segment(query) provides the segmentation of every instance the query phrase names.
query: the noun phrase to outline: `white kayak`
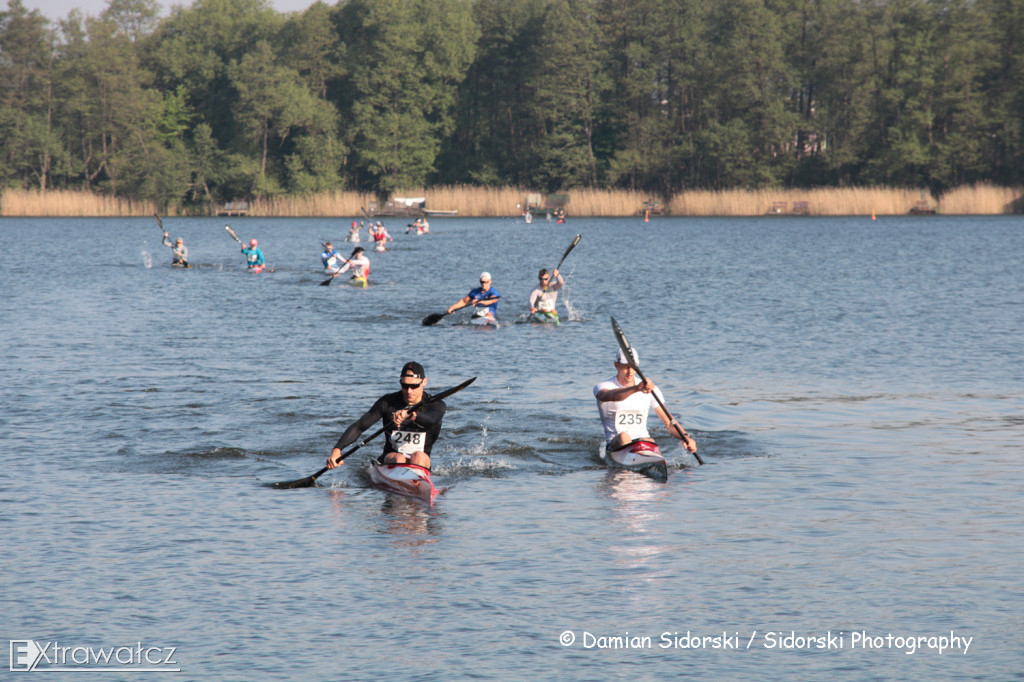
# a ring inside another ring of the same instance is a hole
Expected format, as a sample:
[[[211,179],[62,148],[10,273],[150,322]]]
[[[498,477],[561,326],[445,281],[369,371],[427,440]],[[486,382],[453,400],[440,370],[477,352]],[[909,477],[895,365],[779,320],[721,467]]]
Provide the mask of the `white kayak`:
[[[412,464],[374,464],[370,471],[370,477],[372,482],[387,491],[419,499],[432,505],[438,492],[432,483],[430,471],[423,467]]]
[[[666,482],[668,477],[667,460],[662,454],[657,444],[652,441],[639,440],[619,449],[604,453],[604,457],[608,466],[638,472],[660,482]]]
[[[499,324],[496,318],[486,315],[475,315],[469,319],[471,325],[499,328]]]

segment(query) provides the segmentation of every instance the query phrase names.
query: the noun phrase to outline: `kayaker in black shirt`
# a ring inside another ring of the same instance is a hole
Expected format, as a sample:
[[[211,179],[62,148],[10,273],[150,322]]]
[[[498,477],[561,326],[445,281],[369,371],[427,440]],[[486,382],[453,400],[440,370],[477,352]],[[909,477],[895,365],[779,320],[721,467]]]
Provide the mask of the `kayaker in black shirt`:
[[[341,456],[342,450],[356,441],[361,434],[380,420],[385,431],[385,442],[382,455],[377,459],[381,463],[410,463],[429,469],[431,449],[439,434],[446,406],[442,400],[425,405],[410,413],[406,408],[430,398],[425,391],[427,380],[424,369],[418,362],[408,362],[403,366],[400,376],[401,391],[381,396],[369,410],[345,431],[337,442],[326,462],[327,468],[332,469],[343,463]]]

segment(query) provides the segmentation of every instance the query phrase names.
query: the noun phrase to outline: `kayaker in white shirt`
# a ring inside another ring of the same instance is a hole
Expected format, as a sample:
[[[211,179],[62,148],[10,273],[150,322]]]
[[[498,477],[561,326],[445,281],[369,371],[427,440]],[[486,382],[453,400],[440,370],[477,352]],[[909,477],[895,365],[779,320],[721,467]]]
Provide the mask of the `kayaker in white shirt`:
[[[664,402],[662,393],[649,378],[640,381],[620,348],[615,361],[616,375],[594,386],[594,392],[605,433],[607,451],[618,450],[638,440],[653,441],[647,428],[647,417],[652,407],[672,437],[679,439],[689,452],[696,453],[696,444],[678,421],[671,420],[657,403],[654,393]],[[632,349],[634,361],[638,363],[638,354]]]
[[[539,283],[536,289],[531,293],[529,301],[531,314],[539,312],[556,313],[556,304],[558,292],[564,285],[564,281],[557,268],[549,274],[548,269],[540,269],[538,277]],[[552,276],[556,280],[551,283]]]

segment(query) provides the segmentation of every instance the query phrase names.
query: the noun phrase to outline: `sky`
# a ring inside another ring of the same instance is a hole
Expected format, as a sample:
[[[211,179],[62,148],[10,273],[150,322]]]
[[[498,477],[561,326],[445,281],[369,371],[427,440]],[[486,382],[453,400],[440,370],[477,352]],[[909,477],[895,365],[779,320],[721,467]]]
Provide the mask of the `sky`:
[[[45,16],[52,20],[63,19],[74,9],[80,9],[86,15],[96,16],[104,10],[108,4],[108,0],[22,0],[22,4],[29,10],[37,9]],[[313,4],[314,0],[271,0],[272,5],[279,13],[301,11]],[[190,0],[161,0],[160,4],[163,9],[161,16],[165,16],[172,5],[191,5]],[[8,7],[8,0],[0,0],[4,9]]]

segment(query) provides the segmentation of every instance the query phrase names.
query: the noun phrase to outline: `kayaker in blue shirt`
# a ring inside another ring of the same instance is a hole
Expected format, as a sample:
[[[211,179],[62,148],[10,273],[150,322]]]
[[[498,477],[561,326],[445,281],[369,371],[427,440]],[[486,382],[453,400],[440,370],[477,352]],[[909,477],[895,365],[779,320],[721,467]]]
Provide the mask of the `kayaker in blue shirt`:
[[[480,276],[480,286],[471,290],[467,295],[448,308],[447,313],[449,314],[470,304],[479,309],[474,313],[474,317],[485,317],[495,321],[498,302],[501,294],[491,286],[492,279],[490,273],[485,271]]]
[[[324,243],[324,250],[321,254],[321,258],[325,269],[325,274],[332,274],[337,273],[340,268],[340,264],[346,260],[345,258],[334,250],[331,242]]]
[[[254,238],[250,240],[248,247],[244,246],[241,250],[246,257],[248,265],[248,269],[260,271],[265,267],[265,259],[262,251],[258,247],[258,241]]]

